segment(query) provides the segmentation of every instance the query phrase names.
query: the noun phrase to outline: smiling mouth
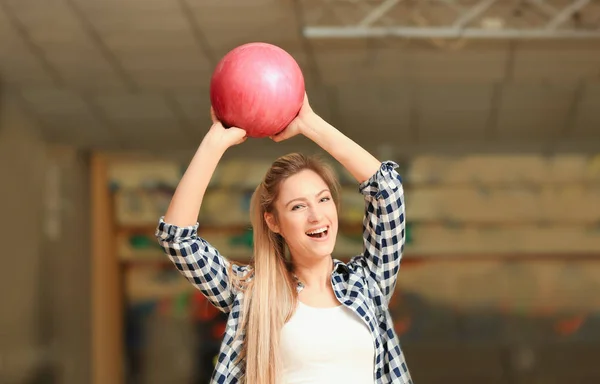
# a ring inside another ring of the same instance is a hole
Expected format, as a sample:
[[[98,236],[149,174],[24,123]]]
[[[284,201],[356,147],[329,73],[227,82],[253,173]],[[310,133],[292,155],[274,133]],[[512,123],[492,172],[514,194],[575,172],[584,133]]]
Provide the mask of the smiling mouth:
[[[323,238],[327,236],[329,228],[328,226],[326,226],[306,232],[307,235],[312,238]]]

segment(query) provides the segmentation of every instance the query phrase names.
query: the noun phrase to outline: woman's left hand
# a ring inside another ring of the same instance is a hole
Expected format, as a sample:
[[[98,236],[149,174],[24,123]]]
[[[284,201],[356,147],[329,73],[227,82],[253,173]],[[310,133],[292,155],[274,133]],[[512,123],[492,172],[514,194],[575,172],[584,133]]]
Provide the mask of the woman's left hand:
[[[274,142],[280,142],[286,140],[299,134],[304,134],[305,124],[305,118],[314,112],[313,111],[309,103],[307,95],[305,94],[303,104],[297,117],[283,130],[279,133],[275,135],[270,137]]]

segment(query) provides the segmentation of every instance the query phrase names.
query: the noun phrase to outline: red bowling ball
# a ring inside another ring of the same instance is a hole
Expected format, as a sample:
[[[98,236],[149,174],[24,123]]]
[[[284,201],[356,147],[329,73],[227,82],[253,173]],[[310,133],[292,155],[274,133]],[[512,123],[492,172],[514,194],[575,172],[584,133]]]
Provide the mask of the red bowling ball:
[[[220,60],[213,73],[210,85],[210,100],[216,116],[226,128],[234,126],[245,130],[249,137],[259,138],[271,136],[280,132],[297,116],[302,106],[305,93],[305,84],[303,74],[298,64],[291,55],[279,47],[266,43],[249,43],[237,47],[229,52]]]

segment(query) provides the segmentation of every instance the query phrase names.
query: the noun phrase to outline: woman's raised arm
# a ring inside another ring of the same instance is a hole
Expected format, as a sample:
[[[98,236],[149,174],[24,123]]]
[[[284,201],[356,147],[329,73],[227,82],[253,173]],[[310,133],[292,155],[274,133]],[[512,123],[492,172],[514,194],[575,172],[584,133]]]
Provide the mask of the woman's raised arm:
[[[236,128],[225,129],[216,119],[211,109],[213,124],[201,143],[178,185],[165,215],[159,219],[156,236],[161,247],[183,276],[198,289],[220,310],[227,312],[232,304],[232,293],[228,275],[229,263],[220,253],[205,240],[198,236],[198,218],[203,198],[218,163],[227,149],[246,140],[246,133],[242,129]],[[241,271],[234,269],[236,273]]]
[[[381,162],[361,146],[313,112],[306,99],[299,115],[289,127],[281,133],[273,137],[276,142],[301,134],[312,140],[342,164],[358,181],[360,192],[365,196],[365,212],[363,222],[363,254],[351,261],[361,265],[364,269],[376,282],[385,297],[389,300],[394,291],[405,243],[405,217],[404,194],[401,176],[396,172],[397,164],[390,161]]]

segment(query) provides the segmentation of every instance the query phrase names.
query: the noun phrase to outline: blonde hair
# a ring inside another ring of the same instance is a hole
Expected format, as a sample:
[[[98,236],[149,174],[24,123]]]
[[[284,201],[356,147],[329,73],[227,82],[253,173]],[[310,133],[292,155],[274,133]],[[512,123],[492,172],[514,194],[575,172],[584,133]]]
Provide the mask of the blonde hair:
[[[235,285],[244,291],[244,303],[242,307],[241,320],[237,335],[243,337],[243,347],[237,362],[245,360],[245,373],[243,383],[248,384],[275,384],[280,371],[279,346],[280,330],[293,314],[297,303],[297,284],[292,274],[293,266],[286,259],[286,245],[283,237],[269,229],[264,217],[264,213],[276,213],[274,204],[278,196],[281,183],[288,178],[304,170],[311,170],[318,174],[328,186],[337,207],[339,207],[339,184],[332,169],[318,158],[297,153],[293,153],[279,158],[274,162],[253,194],[250,207],[251,221],[253,229],[254,257],[250,264],[252,273],[246,278],[232,276]]]

